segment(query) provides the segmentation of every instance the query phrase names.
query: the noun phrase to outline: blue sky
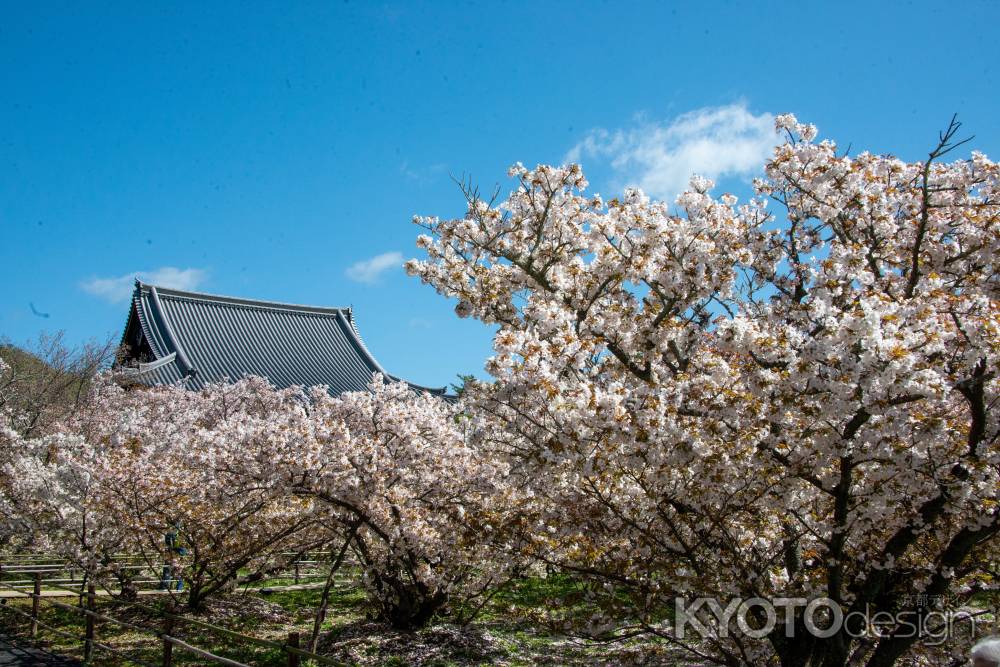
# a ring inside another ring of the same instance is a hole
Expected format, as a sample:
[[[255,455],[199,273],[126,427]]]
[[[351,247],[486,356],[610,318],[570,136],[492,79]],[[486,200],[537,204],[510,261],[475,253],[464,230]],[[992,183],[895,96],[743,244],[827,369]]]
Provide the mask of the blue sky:
[[[718,2],[290,3],[137,3],[84,10],[85,3],[13,3],[5,7],[0,36],[0,336],[22,343],[43,331],[64,330],[70,342],[119,335],[128,311],[122,288],[136,275],[214,293],[319,305],[353,305],[368,345],[387,369],[423,384],[444,385],[461,372],[481,372],[491,341],[484,326],[455,318],[451,304],[401,271],[401,259],[415,256],[413,214],[460,215],[463,201],[450,177],[467,175],[490,190],[511,164],[581,159],[595,190],[607,195],[627,183],[639,183],[668,198],[687,169],[718,174],[721,188],[742,192],[767,144],[770,114],[791,111],[845,145],[919,160],[955,111],[978,148],[995,158],[1000,152],[997,118],[1000,2]]]

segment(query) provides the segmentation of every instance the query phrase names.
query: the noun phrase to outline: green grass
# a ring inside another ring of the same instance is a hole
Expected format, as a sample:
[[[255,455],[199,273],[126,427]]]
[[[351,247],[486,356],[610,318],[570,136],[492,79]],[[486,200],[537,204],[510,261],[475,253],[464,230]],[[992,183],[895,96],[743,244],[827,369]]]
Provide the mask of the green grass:
[[[472,624],[462,627],[441,623],[415,633],[396,632],[372,621],[363,588],[344,582],[332,588],[319,651],[351,665],[420,665],[426,667],[466,667],[497,664],[521,667],[538,664],[563,665],[591,664],[594,660],[616,662],[608,653],[637,645],[636,641],[612,647],[572,642],[539,619],[547,611],[568,618],[580,618],[593,610],[585,598],[586,586],[572,577],[562,575],[546,577],[528,577],[514,582],[496,595]],[[255,638],[284,642],[289,631],[298,631],[304,644],[311,634],[315,609],[321,599],[320,587],[232,596],[215,603],[200,619]],[[194,645],[242,663],[266,667],[286,665],[286,656],[277,649],[248,645],[186,623],[173,634]],[[133,657],[159,665],[162,652],[160,639],[106,622],[97,624],[98,640],[124,649]],[[98,598],[98,612],[147,627],[161,627],[155,610],[166,602],[165,598],[141,598],[141,604],[154,608],[151,613],[108,598]],[[41,620],[79,638],[84,634],[84,617],[43,603]],[[41,643],[56,653],[81,657],[81,641],[66,639],[44,629],[40,633]],[[25,636],[28,623],[4,609],[0,613],[0,629]],[[180,665],[205,665],[205,660],[175,646],[174,663]],[[120,659],[98,650],[93,665],[125,665]],[[18,599],[7,603],[28,611],[30,600]],[[291,582],[285,580],[265,582],[270,586]],[[644,641],[655,649],[656,642]]]
[[[273,649],[249,645],[189,624],[180,624],[173,634],[184,641],[222,656],[249,664],[278,666],[286,664],[283,652]],[[43,601],[39,621],[74,636],[71,640],[43,626],[39,631],[38,644],[58,654],[81,658],[85,623],[83,615],[49,605]],[[112,623],[98,620],[95,624],[97,640],[121,650],[130,657],[158,664],[162,655],[162,643],[156,636]],[[162,623],[155,614],[132,609],[114,600],[99,597],[96,607],[98,613],[149,628],[162,628]],[[229,619],[223,626],[229,629],[264,638],[259,624],[250,614]],[[5,630],[27,638],[28,620],[7,610],[0,612],[0,622]],[[204,660],[176,646],[173,652],[174,663],[190,665],[205,664]],[[91,665],[124,665],[120,657],[98,649]],[[9,600],[7,604],[26,611],[30,610],[30,600]],[[162,608],[163,601],[144,598],[142,603],[154,609]],[[284,624],[273,624],[267,634],[279,635]]]

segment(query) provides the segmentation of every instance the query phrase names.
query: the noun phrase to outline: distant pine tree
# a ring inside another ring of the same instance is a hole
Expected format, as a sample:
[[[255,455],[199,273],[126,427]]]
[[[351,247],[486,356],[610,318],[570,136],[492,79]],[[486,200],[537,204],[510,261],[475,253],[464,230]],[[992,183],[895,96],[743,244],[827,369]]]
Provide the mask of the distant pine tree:
[[[450,384],[450,389],[456,396],[461,397],[465,390],[467,384],[474,382],[476,379],[474,375],[470,374],[456,374],[459,382]]]

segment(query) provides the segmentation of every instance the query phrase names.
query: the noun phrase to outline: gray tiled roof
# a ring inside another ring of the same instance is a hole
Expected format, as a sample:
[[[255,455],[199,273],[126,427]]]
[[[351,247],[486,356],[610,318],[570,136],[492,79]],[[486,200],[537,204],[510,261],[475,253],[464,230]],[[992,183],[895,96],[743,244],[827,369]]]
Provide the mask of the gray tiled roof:
[[[157,287],[137,281],[122,343],[126,350],[124,366],[143,384],[167,384],[182,381],[191,388],[199,388],[208,383],[239,379],[247,375],[260,375],[278,387],[327,385],[334,394],[366,389],[374,373],[381,373],[389,380],[399,379],[385,371],[366,348],[358,332],[351,309],[312,307],[211,295]],[[443,394],[445,389],[432,389],[410,384],[416,390]]]

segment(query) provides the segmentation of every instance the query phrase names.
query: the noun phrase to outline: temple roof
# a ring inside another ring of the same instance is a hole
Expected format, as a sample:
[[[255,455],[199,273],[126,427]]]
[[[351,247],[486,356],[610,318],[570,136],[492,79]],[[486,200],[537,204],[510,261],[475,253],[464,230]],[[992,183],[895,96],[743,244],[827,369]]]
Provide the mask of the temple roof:
[[[158,287],[136,281],[129,317],[122,340],[124,356],[119,366],[142,384],[169,384],[181,381],[188,387],[199,388],[210,383],[237,380],[247,375],[263,376],[277,387],[327,385],[332,393],[366,390],[374,373],[381,373],[389,382],[401,379],[385,371],[368,350],[361,338],[351,308],[324,308],[219,296]],[[433,389],[409,383],[414,389],[444,395],[445,389]]]

